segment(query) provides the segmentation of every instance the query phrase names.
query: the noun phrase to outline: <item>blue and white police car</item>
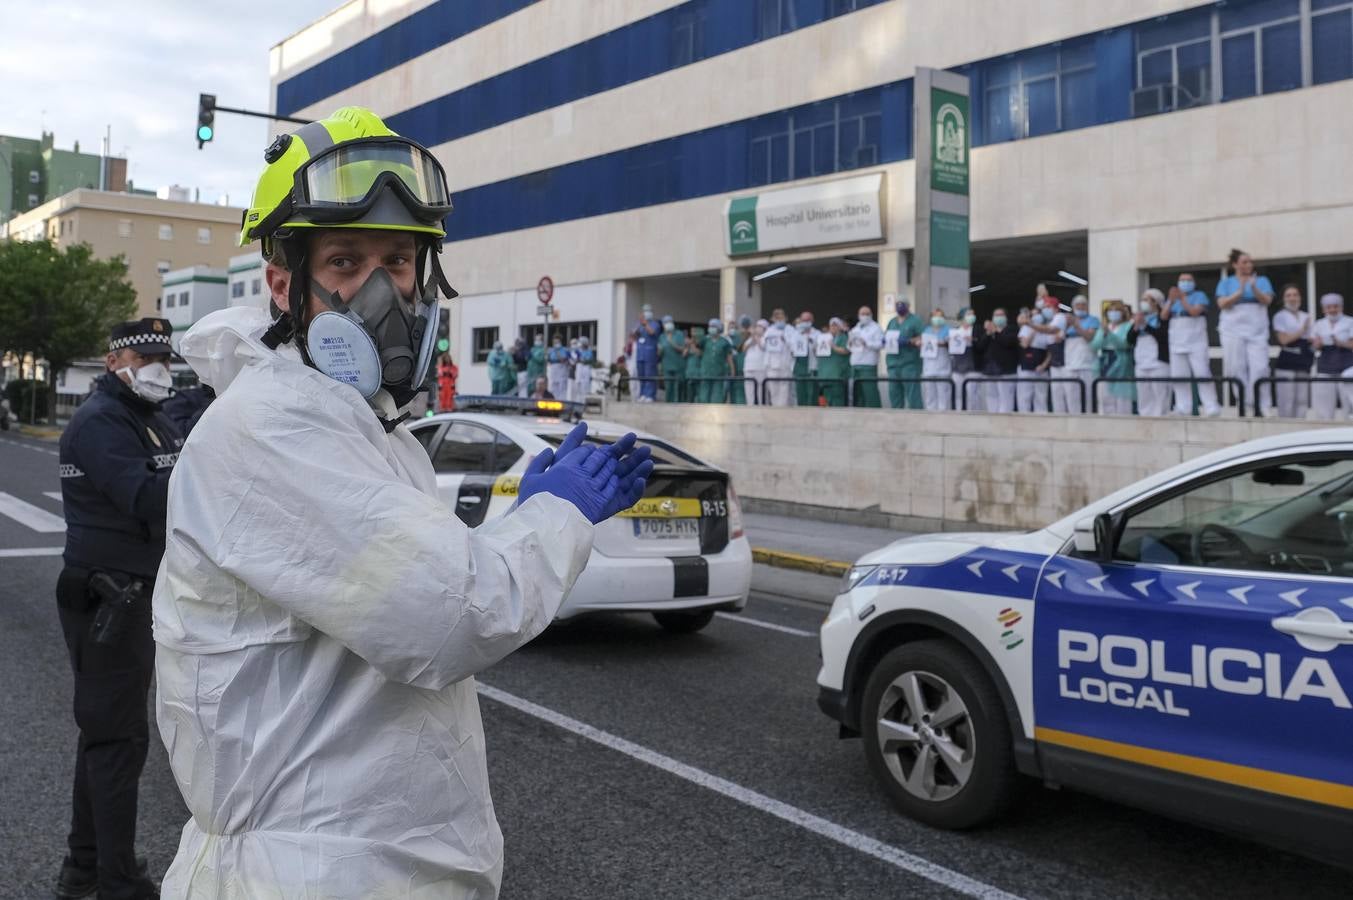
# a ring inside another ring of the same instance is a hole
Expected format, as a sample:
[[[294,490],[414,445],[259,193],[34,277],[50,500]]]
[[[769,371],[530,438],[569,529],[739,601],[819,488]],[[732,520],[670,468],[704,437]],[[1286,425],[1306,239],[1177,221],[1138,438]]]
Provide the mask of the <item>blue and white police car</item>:
[[[1029,534],[941,534],[904,539],[858,560],[821,629],[820,707],[849,735],[862,736],[867,764],[901,811],[936,827],[965,828],[993,820],[1011,803],[1021,774],[1272,843],[1348,866],[1353,846],[1353,427],[1293,433],[1241,444],[1179,465],[1111,495],[1046,528]]]
[[[589,612],[649,612],[665,630],[684,633],[702,630],[719,610],[739,611],[747,604],[752,568],[751,548],[744,532],[739,502],[727,473],[656,436],[639,432],[639,443],[650,448],[655,465],[642,501],[596,528],[591,558],[557,614],[561,620]],[[430,453],[441,498],[471,528],[512,508],[522,472],[539,451],[559,445],[583,410],[580,404],[501,397],[457,397],[458,411],[433,415],[410,423],[410,430]],[[618,424],[589,420],[588,442],[610,443],[633,429]]]

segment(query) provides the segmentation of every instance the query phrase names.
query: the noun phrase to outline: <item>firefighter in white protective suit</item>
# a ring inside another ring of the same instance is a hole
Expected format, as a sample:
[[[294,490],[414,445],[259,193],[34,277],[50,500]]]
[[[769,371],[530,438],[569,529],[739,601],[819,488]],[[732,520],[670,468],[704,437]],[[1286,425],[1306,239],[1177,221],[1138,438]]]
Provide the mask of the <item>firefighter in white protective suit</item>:
[[[274,141],[244,224],[241,241],[262,240],[273,313],[237,307],[206,316],[183,337],[182,354],[217,395],[185,446],[169,488],[167,545],[153,597],[159,729],[190,815],[162,889],[176,898],[495,898],[502,876],[503,848],[488,789],[483,732],[473,676],[547,627],[589,557],[594,524],[638,502],[653,464],[630,436],[608,447],[583,446],[584,426],[530,462],[512,511],[470,530],[441,502],[428,455],[402,422],[432,362],[440,313],[436,292],[454,298],[438,261],[450,200],[441,166],[424,148],[393,133],[368,110],[350,107]]]

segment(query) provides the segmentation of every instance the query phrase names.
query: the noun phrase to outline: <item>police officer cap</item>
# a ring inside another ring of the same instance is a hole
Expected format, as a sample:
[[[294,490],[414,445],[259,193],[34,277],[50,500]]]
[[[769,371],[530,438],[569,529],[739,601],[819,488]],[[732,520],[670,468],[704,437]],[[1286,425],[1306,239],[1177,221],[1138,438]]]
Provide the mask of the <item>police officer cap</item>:
[[[168,319],[148,317],[135,321],[124,322],[113,326],[111,330],[108,350],[112,352],[128,348],[145,355],[166,355],[172,352],[171,336],[172,327]]]

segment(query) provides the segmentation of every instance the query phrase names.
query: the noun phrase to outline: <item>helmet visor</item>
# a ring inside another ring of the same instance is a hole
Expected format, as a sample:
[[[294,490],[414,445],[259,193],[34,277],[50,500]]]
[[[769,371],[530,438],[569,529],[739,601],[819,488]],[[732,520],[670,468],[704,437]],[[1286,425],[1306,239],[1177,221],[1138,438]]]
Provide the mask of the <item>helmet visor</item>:
[[[450,211],[451,200],[441,164],[428,151],[411,142],[396,137],[345,142],[315,157],[298,172],[299,208],[308,211],[322,210],[337,215],[358,215],[373,204],[378,189],[385,184],[393,184],[404,196],[406,203],[431,219],[439,219]]]

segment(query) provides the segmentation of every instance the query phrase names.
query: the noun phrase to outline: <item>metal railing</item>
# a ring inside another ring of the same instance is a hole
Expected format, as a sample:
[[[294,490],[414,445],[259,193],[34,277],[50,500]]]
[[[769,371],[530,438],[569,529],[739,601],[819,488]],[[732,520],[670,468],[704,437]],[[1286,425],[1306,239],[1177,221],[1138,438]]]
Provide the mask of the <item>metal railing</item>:
[[[1096,377],[1092,383],[1091,390],[1092,413],[1099,413],[1099,385],[1104,384],[1129,384],[1134,385],[1144,383],[1188,384],[1192,391],[1198,384],[1208,382],[1232,389],[1239,417],[1244,417],[1246,413],[1246,391],[1243,383],[1236,377],[1212,375],[1208,376],[1162,376],[1140,377]]]
[[[914,384],[918,386],[928,383],[947,385],[949,397],[948,410],[956,410],[958,401],[957,394],[957,388],[950,376],[922,376],[914,378],[899,378],[895,377],[873,378],[858,378],[852,379],[852,386],[859,384],[880,384],[897,385],[901,388]],[[888,398],[880,392],[881,407],[892,408]],[[855,399],[852,392],[851,400]]]
[[[692,398],[679,401],[665,399],[664,402],[697,402],[730,403],[734,386],[741,384],[744,388],[744,403],[755,405],[759,404],[761,396],[756,379],[745,376],[704,376],[669,379],[662,376],[629,376],[627,380],[628,389],[631,399],[640,396],[642,384],[650,382],[654,383],[657,389],[662,389],[665,381],[678,381],[682,384],[691,387],[697,395],[701,385],[723,386],[722,388],[714,387],[719,399],[705,399]],[[621,399],[618,385],[616,391],[616,400]]]
[[[1275,376],[1266,376],[1256,380],[1254,387],[1256,405],[1266,385],[1269,390],[1269,395],[1271,402],[1270,408],[1278,408],[1277,389],[1278,385],[1305,385],[1308,389],[1307,406],[1311,405],[1309,388],[1314,385],[1323,384],[1330,385],[1353,384],[1353,376],[1333,376],[1308,375],[1292,378],[1279,378]]]
[[[806,385],[810,386],[814,399],[813,406],[818,405],[817,398],[823,393],[825,388],[835,386],[841,389],[842,405],[849,405],[849,378],[832,378],[813,375],[801,376],[767,377],[760,379],[760,397],[762,405],[771,405],[768,401],[768,386],[774,384],[788,384],[796,391],[799,386]]]
[[[1013,375],[1008,377],[972,376],[965,378],[963,385],[961,411],[968,411],[968,387],[972,385],[999,384],[1009,384],[1014,391],[1020,383],[1024,383],[1046,388],[1048,407],[1048,411],[1052,411],[1052,384],[1074,384],[1078,386],[1079,399],[1079,411],[1087,410],[1086,384],[1081,379],[1072,377],[1042,377],[1021,379]]]

